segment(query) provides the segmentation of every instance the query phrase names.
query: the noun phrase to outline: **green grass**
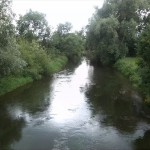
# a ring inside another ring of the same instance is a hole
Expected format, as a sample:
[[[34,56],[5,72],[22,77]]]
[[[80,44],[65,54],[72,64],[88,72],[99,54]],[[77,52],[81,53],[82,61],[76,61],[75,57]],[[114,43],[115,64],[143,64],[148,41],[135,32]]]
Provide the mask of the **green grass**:
[[[6,93],[10,92],[17,88],[33,81],[34,80],[30,77],[21,77],[17,76],[19,77],[9,76],[7,77],[5,77],[0,80],[0,95],[2,95]]]
[[[116,68],[132,82],[135,87],[139,87],[141,83],[141,78],[139,68],[140,70],[139,63],[139,59],[137,58],[131,58],[127,57],[129,58],[123,58],[117,61],[115,65]]]

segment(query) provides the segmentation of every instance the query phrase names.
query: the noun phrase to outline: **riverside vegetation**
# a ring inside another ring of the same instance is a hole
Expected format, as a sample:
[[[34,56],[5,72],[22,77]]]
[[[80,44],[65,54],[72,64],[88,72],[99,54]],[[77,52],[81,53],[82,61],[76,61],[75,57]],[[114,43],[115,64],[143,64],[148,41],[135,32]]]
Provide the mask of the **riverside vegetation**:
[[[81,32],[71,33],[72,25],[67,22],[63,24],[58,24],[56,31],[52,32],[50,26],[49,26],[44,14],[36,11],[29,10],[24,16],[20,16],[16,23],[16,26],[14,26],[14,18],[15,16],[11,9],[12,1],[10,0],[1,0],[0,3],[0,95],[4,94],[16,88],[25,84],[41,78],[43,76],[50,75],[58,71],[64,67],[68,61],[73,60],[80,58],[83,52],[84,48],[85,39]]]
[[[76,32],[72,33],[71,31],[72,25],[68,22],[58,25],[56,31],[52,32],[50,27],[47,22],[43,13],[30,10],[24,16],[20,16],[14,27],[14,14],[11,9],[12,0],[1,0],[0,5],[0,83],[0,95],[1,95],[27,83],[39,79],[43,76],[51,75],[53,73],[61,69],[69,61],[75,61],[85,53],[88,53],[92,62],[107,66],[114,66],[130,79],[135,87],[140,88],[145,98],[145,103],[150,103],[150,29],[150,0],[105,0],[102,8],[96,8],[95,12],[89,22],[86,28],[86,36],[84,36],[84,31]],[[83,52],[85,48],[87,52]]]
[[[93,16],[90,20],[87,26],[87,34],[86,47],[91,58],[92,62],[99,64],[110,66],[115,66],[119,70],[132,81],[133,85],[140,88],[145,98],[145,103],[150,103],[150,1],[148,0],[105,0],[102,8],[96,8],[95,14]]]

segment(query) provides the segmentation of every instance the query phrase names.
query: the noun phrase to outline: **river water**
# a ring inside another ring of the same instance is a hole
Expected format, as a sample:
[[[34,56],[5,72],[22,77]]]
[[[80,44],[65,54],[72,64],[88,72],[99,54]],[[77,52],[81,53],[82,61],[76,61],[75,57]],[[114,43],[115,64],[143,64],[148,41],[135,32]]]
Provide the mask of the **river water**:
[[[122,75],[111,69],[94,67],[89,64],[88,60],[83,59],[80,64],[73,66],[71,65],[64,70],[56,74],[51,78],[46,78],[27,85],[1,97],[0,98],[0,150],[137,150],[150,149],[150,119],[142,116],[143,110],[142,101],[140,95]]]

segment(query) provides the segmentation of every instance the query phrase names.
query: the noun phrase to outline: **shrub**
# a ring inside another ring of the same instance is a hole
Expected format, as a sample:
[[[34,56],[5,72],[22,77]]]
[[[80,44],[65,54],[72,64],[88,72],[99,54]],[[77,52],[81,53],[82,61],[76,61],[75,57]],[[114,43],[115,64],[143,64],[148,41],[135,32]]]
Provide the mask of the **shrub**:
[[[127,77],[128,77],[133,84],[135,87],[136,85],[136,87],[141,85],[141,79],[140,72],[140,68],[138,64],[139,64],[139,58],[125,58],[118,60],[115,65],[116,68],[120,71]]]
[[[32,78],[37,79],[42,78],[40,77],[44,74],[45,75],[50,74],[50,59],[49,55],[47,55],[46,51],[36,42],[34,41],[30,43],[27,41],[23,40],[19,40],[19,48],[23,59],[26,61],[27,65],[25,69],[24,70],[24,75],[30,75]]]

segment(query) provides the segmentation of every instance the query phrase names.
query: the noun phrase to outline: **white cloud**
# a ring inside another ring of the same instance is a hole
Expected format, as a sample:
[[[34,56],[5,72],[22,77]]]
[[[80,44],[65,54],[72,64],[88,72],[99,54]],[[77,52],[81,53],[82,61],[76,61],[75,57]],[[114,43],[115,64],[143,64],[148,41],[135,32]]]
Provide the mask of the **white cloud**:
[[[59,23],[63,23],[67,21],[72,23],[74,30],[79,30],[88,23],[88,19],[91,17],[94,12],[94,6],[98,6],[101,7],[103,3],[103,0],[13,0],[13,11],[17,14],[24,14],[30,9],[41,12],[45,14],[46,14],[46,18],[51,26],[56,27]]]

